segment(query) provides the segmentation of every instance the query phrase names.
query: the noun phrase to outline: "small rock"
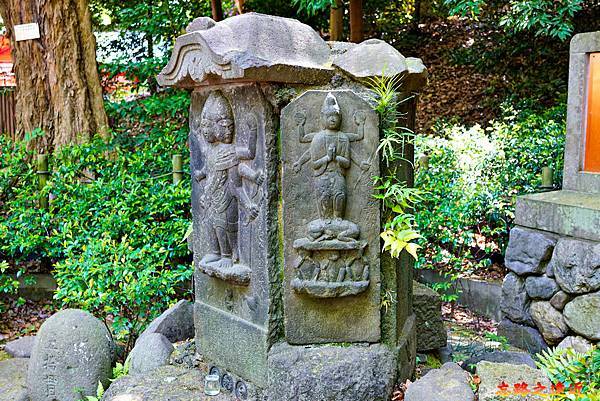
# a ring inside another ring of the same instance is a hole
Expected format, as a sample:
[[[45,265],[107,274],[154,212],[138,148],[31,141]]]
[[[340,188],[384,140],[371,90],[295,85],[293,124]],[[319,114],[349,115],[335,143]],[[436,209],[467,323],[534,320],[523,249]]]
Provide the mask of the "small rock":
[[[151,333],[139,339],[129,356],[130,362],[130,375],[136,375],[146,373],[151,371],[161,366],[168,365],[170,357],[174,350],[173,346],[165,336],[159,333]]]
[[[530,301],[525,288],[525,280],[513,273],[509,273],[505,277],[503,282],[501,308],[504,315],[514,322],[523,323],[529,325],[534,325],[529,312]]]
[[[451,362],[445,364],[439,369],[435,369],[430,371],[420,379],[409,385],[404,398],[405,401],[471,401],[475,400],[475,396],[469,384],[469,375],[456,364]]]
[[[577,297],[567,304],[564,309],[564,318],[568,326],[575,332],[590,340],[596,341],[600,340],[600,292],[584,295]]]
[[[463,368],[471,373],[475,373],[475,365],[481,361],[485,361],[497,363],[508,363],[514,365],[526,365],[533,368],[537,368],[535,362],[529,354],[524,352],[506,351],[488,351],[472,357],[462,363]]]
[[[163,335],[172,343],[183,341],[194,337],[193,304],[186,300],[181,300],[164,312],[150,324],[146,330],[141,334],[137,341],[138,341],[146,335],[153,333],[159,333]]]
[[[35,336],[26,336],[10,342],[5,345],[5,351],[14,358],[29,358],[34,345],[35,340]]]
[[[573,294],[582,294],[594,291],[600,288],[600,243],[578,240],[567,238],[561,238],[557,244],[551,262],[554,272],[556,280],[560,286],[565,292]]]
[[[562,314],[551,306],[550,302],[545,301],[536,301],[531,304],[530,313],[536,325],[539,329],[542,335],[547,342],[551,344],[555,344],[561,341],[568,333],[569,329]]]
[[[416,317],[417,339],[417,351],[424,352],[438,349],[445,346],[447,342],[447,330],[444,324],[441,310],[442,306],[441,300],[439,294],[423,284],[413,281],[413,310]]]
[[[561,342],[557,346],[557,348],[566,349],[571,348],[580,353],[585,353],[593,347],[592,343],[583,338],[579,336],[568,336]]]
[[[452,355],[453,353],[452,346],[449,344],[437,350],[439,358],[442,363],[442,364],[453,361],[452,360]]]
[[[44,322],[38,332],[36,341],[32,350],[27,379],[27,386],[31,401],[45,401],[49,400],[76,401],[96,394],[98,383],[102,382],[105,387],[109,385],[109,379],[112,373],[112,363],[114,352],[114,344],[110,333],[105,324],[86,311],[74,309],[67,309],[57,313]]]
[[[189,369],[197,368],[199,364],[199,360],[196,351],[196,346],[194,340],[189,340],[174,344],[174,351],[171,355],[169,360],[169,364],[174,365],[178,365],[186,367]]]
[[[547,300],[549,299],[560,290],[558,284],[551,278],[544,276],[530,276],[526,278],[525,285],[526,291],[530,298],[535,299]]]
[[[530,274],[542,274],[552,254],[556,241],[555,237],[541,232],[520,227],[515,227],[510,232],[509,243],[506,251],[505,264],[510,270],[519,275]]]
[[[558,291],[550,300],[551,305],[556,309],[560,311],[562,311],[567,303],[571,300],[572,300],[572,296],[571,296],[563,291]]]
[[[28,401],[26,382],[26,376],[29,359],[25,358],[17,358],[0,361],[0,400],[7,401]]]
[[[477,364],[476,371],[481,381],[479,387],[479,401],[488,401],[497,400],[498,385],[504,381],[511,387],[516,383],[527,382],[531,388],[539,382],[547,387],[550,387],[550,381],[541,370],[524,365],[515,365],[507,363],[495,363],[486,361],[482,361]],[[537,401],[542,399],[541,398],[528,398],[529,401]]]
[[[525,350],[531,354],[536,354],[549,347],[537,329],[523,325],[515,323],[507,319],[503,319],[498,326],[498,334],[507,338],[511,344],[524,350]]]

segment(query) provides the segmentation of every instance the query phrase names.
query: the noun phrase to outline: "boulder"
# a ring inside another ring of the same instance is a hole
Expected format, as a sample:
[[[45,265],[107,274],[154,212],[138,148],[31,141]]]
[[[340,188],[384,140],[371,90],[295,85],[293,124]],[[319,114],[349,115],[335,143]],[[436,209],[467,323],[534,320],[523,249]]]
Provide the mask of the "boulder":
[[[501,307],[503,314],[513,322],[522,323],[529,325],[533,325],[529,311],[530,300],[525,289],[525,280],[513,273],[508,273],[504,279],[502,289],[502,296]]]
[[[526,365],[533,368],[537,368],[535,362],[528,352],[504,351],[494,350],[496,351],[487,351],[472,357],[462,363],[463,368],[471,373],[475,373],[475,365],[481,361],[485,361],[497,363],[508,363],[514,365]]]
[[[506,252],[505,261],[506,267],[518,275],[533,274],[539,274],[543,273],[552,254],[556,241],[555,236],[533,230],[527,229],[520,227],[514,227],[510,232],[509,243]]]
[[[515,365],[507,363],[495,363],[486,361],[482,361],[477,364],[476,372],[481,381],[479,387],[479,401],[488,401],[497,400],[498,385],[503,382],[507,383],[511,387],[516,383],[527,382],[532,388],[539,382],[547,387],[550,387],[550,381],[541,370],[524,365]],[[526,400],[533,401],[541,401],[541,398],[531,397]]]
[[[582,337],[578,336],[568,336],[562,341],[557,345],[557,348],[564,349],[571,348],[580,353],[585,353],[592,348],[593,344]]]
[[[442,304],[439,294],[423,284],[413,281],[413,311],[416,318],[417,340],[417,351],[422,352],[435,350],[446,346],[447,340],[447,330],[443,321],[441,308]]]
[[[537,329],[523,325],[515,323],[507,319],[503,319],[498,326],[498,334],[507,338],[511,344],[532,354],[538,353],[549,347]]]
[[[562,311],[567,303],[571,300],[572,300],[572,296],[568,294],[563,291],[558,291],[550,300],[551,305],[556,309],[560,311]]]
[[[560,289],[556,281],[551,278],[544,276],[528,276],[525,281],[525,285],[526,291],[529,297],[533,299],[548,300],[560,290]]]
[[[29,358],[34,345],[35,340],[36,336],[26,336],[7,343],[4,350],[10,355],[14,358]]]
[[[281,343],[272,347],[269,353],[269,401],[280,401],[294,400],[301,401],[387,401],[391,395],[396,371],[396,359],[394,353],[385,346],[378,344],[368,346],[354,345],[348,347],[334,346],[295,346]]]
[[[144,332],[140,336],[137,341],[149,334],[154,333],[158,333],[163,335],[172,343],[183,341],[194,337],[193,304],[189,301],[185,300],[181,300],[164,312],[150,324]]]
[[[565,292],[573,294],[579,294],[591,292],[600,289],[600,243],[573,239],[569,238],[561,238],[558,242],[554,251],[551,263],[553,268],[556,280],[560,286]]]
[[[108,386],[112,370],[112,363],[114,352],[114,344],[110,333],[104,323],[85,311],[73,309],[66,309],[57,313],[44,322],[40,328],[31,355],[27,378],[27,386],[31,401],[46,401],[50,400],[71,401],[77,401],[87,396],[95,396],[99,381]]]
[[[27,370],[29,359],[25,358],[16,358],[0,361],[0,400],[7,401],[29,401],[27,394],[26,380]]]
[[[590,340],[596,341],[600,340],[600,292],[579,296],[574,299],[565,306],[563,313],[567,325],[575,332]]]
[[[562,340],[566,336],[569,331],[569,329],[562,314],[551,306],[550,302],[545,301],[537,301],[532,302],[530,310],[532,318],[546,341],[551,344],[556,344]]]
[[[168,365],[170,357],[174,350],[174,348],[170,341],[163,335],[159,333],[152,333],[143,337],[138,341],[128,357],[130,362],[130,367],[129,374],[135,375],[149,372],[161,366]]]
[[[475,401],[475,396],[469,383],[469,375],[455,363],[450,362],[445,364],[439,369],[435,369],[430,371],[420,379],[409,385],[404,397],[405,401],[471,401]]]

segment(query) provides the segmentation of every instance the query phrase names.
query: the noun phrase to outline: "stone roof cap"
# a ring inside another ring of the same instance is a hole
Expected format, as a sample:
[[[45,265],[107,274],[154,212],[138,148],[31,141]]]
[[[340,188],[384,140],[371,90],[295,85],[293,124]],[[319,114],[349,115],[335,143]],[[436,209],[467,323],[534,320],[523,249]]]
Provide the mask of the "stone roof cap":
[[[407,80],[406,90],[417,90],[425,84],[427,71],[420,59],[406,58],[391,45],[378,39],[371,39],[359,44],[336,42],[326,42],[309,26],[293,19],[254,13],[249,13],[231,17],[217,23],[206,17],[196,18],[187,28],[187,33],[177,38],[170,61],[158,76],[157,81],[162,86],[191,87],[223,83],[256,81],[314,85],[328,82],[337,70],[359,81],[382,75],[391,76],[403,75]]]

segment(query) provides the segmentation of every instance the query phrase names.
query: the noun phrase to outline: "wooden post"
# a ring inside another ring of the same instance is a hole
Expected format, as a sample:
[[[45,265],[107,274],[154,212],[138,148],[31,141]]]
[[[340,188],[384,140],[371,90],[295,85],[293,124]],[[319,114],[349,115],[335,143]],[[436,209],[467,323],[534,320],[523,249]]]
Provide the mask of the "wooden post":
[[[223,20],[222,0],[211,0],[211,5],[212,17],[214,21],[218,22],[222,20]]]
[[[364,37],[363,28],[363,5],[362,0],[350,0],[349,6],[350,22],[350,41],[355,43],[359,43],[363,41]]]
[[[48,178],[49,173],[48,168],[48,158],[47,154],[38,154],[37,159],[38,188],[40,191],[46,186]],[[49,207],[49,202],[48,195],[40,194],[39,201],[39,208],[47,210]]]
[[[174,154],[172,158],[173,172],[173,184],[175,185],[179,184],[182,181],[183,177],[183,170],[182,155],[180,154]]]
[[[546,189],[550,189],[553,188],[553,170],[551,167],[545,166],[542,169],[542,183],[541,187]]]
[[[330,5],[330,41],[343,41],[343,25],[344,9],[342,0],[335,0],[335,4]]]

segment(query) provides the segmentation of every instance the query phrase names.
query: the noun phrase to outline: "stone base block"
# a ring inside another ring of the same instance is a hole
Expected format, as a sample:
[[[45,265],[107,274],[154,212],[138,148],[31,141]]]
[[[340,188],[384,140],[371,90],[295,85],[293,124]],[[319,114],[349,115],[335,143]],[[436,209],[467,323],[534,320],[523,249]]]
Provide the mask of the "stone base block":
[[[385,401],[389,400],[396,378],[396,366],[397,354],[387,346],[379,344],[371,345],[367,344],[311,346],[294,346],[283,342],[271,348],[269,355],[269,380],[268,397],[269,401],[285,401],[289,400],[304,401]]]
[[[196,323],[196,342],[199,352],[207,362],[214,364],[223,372],[230,372],[256,384],[260,387],[264,387],[267,382],[267,333],[265,329],[224,311],[198,301],[196,301],[194,309],[194,319]]]

